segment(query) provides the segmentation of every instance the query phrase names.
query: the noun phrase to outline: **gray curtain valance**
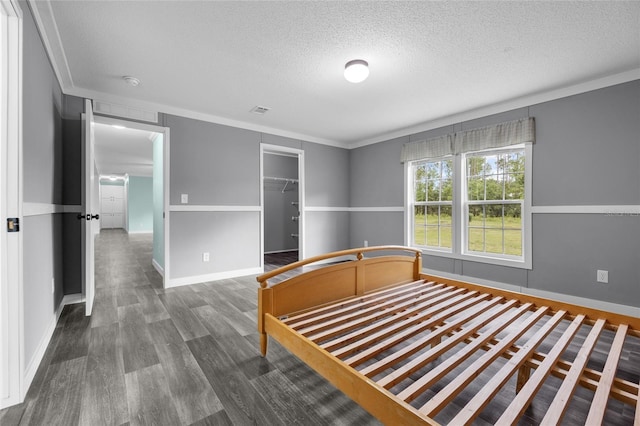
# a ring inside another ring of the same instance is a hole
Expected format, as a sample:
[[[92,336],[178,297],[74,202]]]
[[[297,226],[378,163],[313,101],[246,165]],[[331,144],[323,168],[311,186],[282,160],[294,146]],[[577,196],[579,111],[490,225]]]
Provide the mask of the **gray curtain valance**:
[[[452,150],[453,140],[452,135],[445,135],[438,137],[404,144],[402,148],[401,158],[401,162],[413,161],[421,159],[435,158],[450,155],[454,152]]]
[[[462,132],[455,133],[455,144],[454,151],[457,153],[462,153],[494,148],[498,148],[525,143],[535,143],[535,127],[534,118],[531,117],[471,130]]]
[[[412,142],[402,145],[401,162],[413,161],[423,159],[436,158],[454,154],[498,148],[525,143],[535,143],[535,121],[533,116],[495,125],[445,135],[438,137],[420,141]]]

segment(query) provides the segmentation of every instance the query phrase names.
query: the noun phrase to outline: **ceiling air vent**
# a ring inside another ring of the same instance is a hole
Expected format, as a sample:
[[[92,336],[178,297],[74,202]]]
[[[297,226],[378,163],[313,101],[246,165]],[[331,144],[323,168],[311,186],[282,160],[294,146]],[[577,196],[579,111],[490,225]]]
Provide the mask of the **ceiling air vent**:
[[[252,112],[256,114],[262,115],[269,111],[270,109],[270,108],[262,106],[256,106],[250,110]]]

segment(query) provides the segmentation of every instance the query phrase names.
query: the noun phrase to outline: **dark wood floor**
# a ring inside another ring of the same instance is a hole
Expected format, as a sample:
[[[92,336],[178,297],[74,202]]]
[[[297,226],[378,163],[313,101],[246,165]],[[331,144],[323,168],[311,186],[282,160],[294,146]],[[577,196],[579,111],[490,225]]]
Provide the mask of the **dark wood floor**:
[[[267,359],[260,357],[256,321],[256,282],[253,276],[163,290],[161,278],[151,266],[151,237],[146,235],[128,235],[121,231],[107,231],[98,236],[96,252],[96,296],[93,315],[88,319],[81,304],[65,307],[43,361],[23,404],[0,411],[0,425],[252,425],[358,425],[379,424],[375,419],[271,339]],[[607,420],[614,424],[632,424],[634,408],[615,403],[609,407]],[[627,351],[624,358],[635,381],[640,368],[640,351],[635,347]],[[266,256],[266,271],[294,260],[294,253]],[[536,424],[544,414],[543,405],[530,408],[519,424]],[[568,413],[563,424],[579,425],[583,416]],[[474,424],[491,425],[492,414],[482,415]],[[510,395],[498,395],[496,404],[508,403]],[[456,401],[445,412],[455,412],[464,401]],[[582,409],[581,398],[577,398],[577,411]]]
[[[272,340],[267,360],[260,357],[256,323],[256,297],[258,285],[253,276],[163,290],[161,278],[151,265],[151,237],[146,235],[128,235],[121,231],[103,231],[96,241],[96,295],[93,316],[86,317],[82,303],[65,307],[44,358],[23,404],[0,411],[0,425],[206,425],[377,424],[375,419]]]

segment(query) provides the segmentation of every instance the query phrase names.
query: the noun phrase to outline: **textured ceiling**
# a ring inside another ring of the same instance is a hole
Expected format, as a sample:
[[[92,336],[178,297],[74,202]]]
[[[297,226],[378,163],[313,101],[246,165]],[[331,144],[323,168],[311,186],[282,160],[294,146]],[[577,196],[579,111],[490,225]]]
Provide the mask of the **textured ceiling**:
[[[128,174],[134,176],[152,176],[153,158],[153,145],[150,138],[151,132],[127,128],[119,129],[110,125],[95,123],[95,158],[99,175],[121,175]]]
[[[603,85],[640,78],[640,2],[337,2],[95,1],[62,1],[30,1],[65,93],[219,122],[277,134],[348,147],[434,127],[477,113],[498,110],[545,98],[542,93],[570,94],[566,87],[585,89],[592,80]],[[370,78],[361,84],[347,83],[342,74],[346,61],[360,58],[370,62]],[[121,78],[129,74],[142,80],[138,87],[127,86]],[[249,111],[258,104],[272,109],[263,116]]]

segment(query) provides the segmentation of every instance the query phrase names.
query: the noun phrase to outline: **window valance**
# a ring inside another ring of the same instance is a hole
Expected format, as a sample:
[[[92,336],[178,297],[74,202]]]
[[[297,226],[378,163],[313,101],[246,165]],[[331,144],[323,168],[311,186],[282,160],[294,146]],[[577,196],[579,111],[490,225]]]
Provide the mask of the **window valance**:
[[[438,137],[404,144],[402,149],[401,158],[401,162],[412,161],[422,159],[443,157],[452,154],[453,142],[453,134],[449,134]]]
[[[525,143],[535,143],[535,127],[534,118],[530,117],[476,129],[455,133],[455,153],[462,153],[494,148],[498,148]]]
[[[445,135],[438,137],[420,141],[412,142],[403,145],[401,156],[401,162],[413,161],[423,159],[443,157],[448,155],[503,147],[525,143],[535,143],[535,121],[533,116],[521,119],[475,129]]]

